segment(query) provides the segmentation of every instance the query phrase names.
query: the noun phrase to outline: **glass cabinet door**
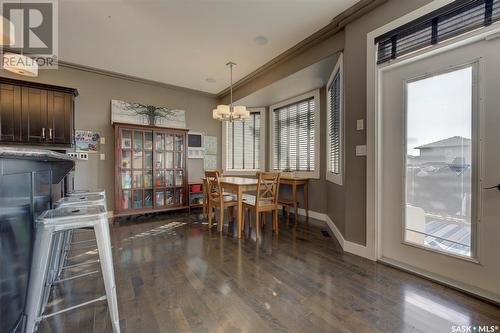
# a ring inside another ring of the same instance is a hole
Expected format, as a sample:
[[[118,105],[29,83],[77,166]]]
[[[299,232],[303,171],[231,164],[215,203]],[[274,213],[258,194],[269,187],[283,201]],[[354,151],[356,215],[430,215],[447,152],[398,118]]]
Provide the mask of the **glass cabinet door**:
[[[121,198],[120,203],[121,209],[134,209],[149,208],[153,206],[153,190],[154,186],[153,171],[153,164],[154,160],[153,149],[154,139],[152,131],[148,131],[133,129],[120,129],[120,151],[119,155],[120,159],[119,164],[120,171],[119,173],[121,189]]]
[[[154,168],[153,173],[155,191],[154,194],[154,203],[155,207],[159,207],[181,205],[184,203],[183,197],[184,177],[185,160],[184,155],[184,135],[177,135],[160,132],[155,132],[153,136],[154,138]]]
[[[120,157],[119,166],[120,170],[119,174],[121,189],[121,199],[120,201],[121,209],[132,209],[132,185],[133,181],[132,166],[132,135],[133,131],[125,129],[121,129],[120,136]]]

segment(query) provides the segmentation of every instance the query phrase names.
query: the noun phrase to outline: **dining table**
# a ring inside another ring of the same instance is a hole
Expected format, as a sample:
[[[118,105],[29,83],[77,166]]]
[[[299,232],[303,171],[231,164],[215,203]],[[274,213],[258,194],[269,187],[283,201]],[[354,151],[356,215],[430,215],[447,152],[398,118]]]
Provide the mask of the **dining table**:
[[[238,230],[237,231],[237,237],[241,238],[243,227],[244,216],[243,207],[243,196],[244,192],[253,191],[257,190],[258,179],[245,177],[231,176],[223,176],[219,178],[221,186],[224,190],[232,193],[236,195],[237,205],[237,215],[236,217]],[[306,220],[307,222],[309,217],[308,210],[308,179],[306,178],[284,176],[280,178],[280,184],[290,185],[292,189],[292,197],[289,204],[294,208],[295,217],[298,218],[297,195],[297,187],[303,186],[304,190],[304,200],[306,216]],[[208,210],[206,202],[208,185],[204,176],[202,177],[203,183],[204,198],[203,213],[208,215]]]
[[[236,195],[237,205],[237,214],[236,218],[237,224],[237,237],[241,238],[242,234],[243,224],[243,192],[253,191],[257,190],[258,180],[254,178],[236,177],[226,176],[219,178],[221,186],[224,190],[232,193]],[[204,177],[202,177],[204,184],[203,188],[207,188],[206,181]]]

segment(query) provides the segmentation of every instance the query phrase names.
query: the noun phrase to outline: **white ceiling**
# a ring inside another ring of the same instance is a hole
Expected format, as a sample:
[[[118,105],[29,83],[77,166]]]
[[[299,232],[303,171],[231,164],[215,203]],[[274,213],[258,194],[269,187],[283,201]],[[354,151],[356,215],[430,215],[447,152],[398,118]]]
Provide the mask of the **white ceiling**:
[[[336,62],[338,58],[338,54],[334,54],[287,77],[273,83],[235,102],[238,106],[239,104],[251,107],[260,107],[272,105],[300,95],[318,88],[324,87],[327,83],[335,66]]]
[[[329,23],[331,19],[360,0],[60,0],[59,5],[59,58],[64,61],[217,94],[229,85],[229,73],[224,64],[230,60],[238,63],[234,73],[234,82],[242,78]],[[256,36],[265,36],[269,42],[263,46],[255,42]],[[206,78],[214,78],[216,82],[207,82]]]

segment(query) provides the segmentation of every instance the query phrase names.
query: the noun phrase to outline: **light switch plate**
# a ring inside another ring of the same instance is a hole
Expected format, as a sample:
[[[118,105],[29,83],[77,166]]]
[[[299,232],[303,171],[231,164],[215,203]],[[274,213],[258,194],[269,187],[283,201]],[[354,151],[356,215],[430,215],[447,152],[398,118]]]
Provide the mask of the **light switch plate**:
[[[366,145],[357,145],[356,148],[356,156],[366,156],[367,152],[367,148]]]
[[[78,159],[81,160],[88,160],[88,153],[82,152],[80,153],[78,153]]]
[[[357,122],[357,129],[358,131],[363,130],[364,130],[364,119],[358,119]]]
[[[100,139],[100,144],[103,145],[105,144],[105,137],[101,136]]]
[[[105,160],[105,153],[100,153],[100,160]]]

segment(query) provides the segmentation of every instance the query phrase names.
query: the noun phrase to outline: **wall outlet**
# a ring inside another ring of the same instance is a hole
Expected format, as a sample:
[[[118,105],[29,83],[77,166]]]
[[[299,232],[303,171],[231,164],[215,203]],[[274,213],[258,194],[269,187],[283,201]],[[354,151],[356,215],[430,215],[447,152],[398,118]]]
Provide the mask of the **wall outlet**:
[[[100,144],[103,145],[105,144],[105,137],[101,136],[100,139]]]
[[[76,159],[78,158],[78,153],[74,152],[70,152],[66,153],[67,156],[71,158]]]
[[[81,152],[83,153],[78,153],[78,159],[83,160],[88,160],[88,153]]]
[[[366,145],[359,145],[357,146],[356,147],[356,156],[366,156],[367,154],[367,149]]]

